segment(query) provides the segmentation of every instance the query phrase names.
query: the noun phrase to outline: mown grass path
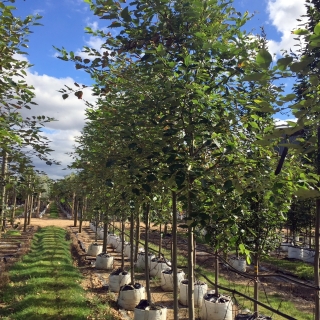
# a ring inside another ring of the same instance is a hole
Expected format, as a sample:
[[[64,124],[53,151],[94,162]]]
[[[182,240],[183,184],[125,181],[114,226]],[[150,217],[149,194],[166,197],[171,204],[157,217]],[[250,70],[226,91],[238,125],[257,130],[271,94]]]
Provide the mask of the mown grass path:
[[[3,308],[0,309],[0,319],[42,319],[96,319],[97,313],[107,309],[107,306],[100,306],[95,310],[91,310],[90,305],[85,296],[85,292],[80,285],[81,281],[81,276],[77,268],[74,267],[70,251],[70,241],[66,239],[67,232],[61,228],[53,227],[46,227],[39,230],[34,236],[29,254],[23,257],[22,261],[17,263],[10,268],[9,276],[10,280],[9,285],[2,290],[0,298]]]

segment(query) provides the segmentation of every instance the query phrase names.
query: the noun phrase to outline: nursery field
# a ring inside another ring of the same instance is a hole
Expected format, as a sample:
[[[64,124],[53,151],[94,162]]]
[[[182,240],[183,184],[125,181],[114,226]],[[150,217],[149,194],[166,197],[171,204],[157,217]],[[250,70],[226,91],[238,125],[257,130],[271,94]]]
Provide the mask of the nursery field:
[[[89,247],[95,240],[95,232],[89,228],[89,222],[84,222],[82,232],[78,233],[78,227],[73,227],[71,220],[43,218],[45,219],[32,219],[32,223],[26,234],[19,231],[8,232],[6,237],[1,239],[1,243],[11,243],[12,252],[4,252],[0,245],[1,270],[6,269],[10,272],[2,272],[2,277],[9,286],[1,286],[1,304],[0,315],[5,319],[19,319],[25,317],[25,312],[34,313],[48,312],[34,306],[40,302],[45,304],[52,299],[55,303],[59,303],[60,307],[49,309],[60,312],[59,319],[71,319],[61,312],[62,298],[72,294],[59,294],[49,291],[52,284],[50,277],[44,276],[44,268],[56,275],[58,271],[64,274],[66,283],[72,279],[79,287],[71,289],[80,291],[83,298],[82,303],[90,306],[90,310],[81,309],[83,313],[74,315],[72,319],[96,319],[91,312],[100,312],[102,302],[112,310],[102,319],[133,319],[133,311],[118,310],[116,302],[119,294],[108,291],[111,270],[102,270],[95,268],[95,258],[86,254]],[[294,319],[312,319],[313,302],[312,291],[309,292],[279,278],[266,277],[261,280],[260,302],[261,301],[289,315]],[[210,290],[214,287],[206,280],[214,282],[214,261],[203,245],[198,245],[197,250],[197,265],[195,269],[196,279],[207,282]],[[233,272],[225,265],[221,264],[219,282],[226,287],[252,296],[252,283],[247,279]],[[150,282],[152,302],[168,307],[167,319],[173,319],[173,293],[162,291],[159,277],[153,277]],[[183,269],[186,265],[185,243],[181,236],[178,245],[178,265]],[[156,227],[151,229],[149,250],[158,252],[160,237]],[[114,258],[113,270],[121,267],[121,254],[108,245],[107,250],[109,255]],[[170,247],[171,239],[168,237],[161,240],[162,248],[160,253],[170,260]],[[252,310],[253,304],[240,297],[234,296],[240,308]],[[136,268],[135,281],[145,286],[145,271],[140,268]],[[187,308],[179,304],[179,319],[188,319]],[[70,261],[67,253],[71,241],[72,245],[73,267],[78,267],[70,271]],[[270,314],[270,311],[260,308],[262,313],[270,316],[274,319],[283,319],[283,317]],[[81,301],[71,301],[65,300],[64,304],[69,305],[80,306]],[[130,271],[130,260],[126,258],[124,264],[125,270]],[[261,269],[265,272],[273,271],[268,263],[268,266],[261,265]],[[141,232],[142,248],[144,235],[144,227],[141,223]],[[24,272],[35,267],[35,273]],[[234,305],[233,315],[240,311]],[[42,279],[33,280],[36,273]],[[196,317],[200,316],[199,309],[196,308]],[[23,290],[21,289],[22,283],[27,283]],[[115,224],[115,231],[121,225]],[[252,272],[250,265],[246,272]],[[97,244],[102,244],[102,240],[97,240]],[[8,263],[3,263],[5,255]],[[51,315],[48,319],[58,319]],[[29,301],[28,308],[23,304]],[[39,319],[35,316],[28,319]],[[47,226],[55,226],[60,228],[52,228]],[[30,269],[26,263],[31,263]],[[59,248],[52,251],[52,247]],[[67,237],[63,236],[67,231]],[[53,254],[59,254],[54,258]],[[34,264],[41,262],[39,266]],[[73,276],[68,279],[69,274]],[[40,290],[39,288],[48,287]]]

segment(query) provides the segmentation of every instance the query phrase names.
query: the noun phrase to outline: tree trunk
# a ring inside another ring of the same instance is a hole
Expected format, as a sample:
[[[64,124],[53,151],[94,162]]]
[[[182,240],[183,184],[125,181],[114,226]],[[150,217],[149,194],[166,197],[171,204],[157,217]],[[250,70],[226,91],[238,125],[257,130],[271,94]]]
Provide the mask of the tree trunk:
[[[145,264],[146,284],[147,300],[150,304],[151,302],[150,281],[149,271],[148,258],[148,254],[149,232],[149,211],[150,207],[149,202],[147,205],[146,203],[145,220]]]
[[[30,225],[31,221],[31,217],[33,210],[34,195],[32,194],[31,193],[30,205],[28,217],[28,220],[27,224]]]
[[[108,204],[106,207],[106,212],[104,216],[104,223],[103,227],[104,231],[103,244],[103,249],[102,251],[106,253],[107,253],[107,244],[108,228],[109,227],[108,224],[109,221],[108,216],[109,212],[108,211]]]
[[[178,292],[179,288],[178,289],[177,267],[177,205],[177,201],[176,192],[172,190],[172,209],[173,213],[172,224],[172,265],[173,287],[173,296],[174,302],[173,300],[174,306],[173,304],[174,314],[174,320],[178,320],[179,318]]]
[[[259,297],[259,281],[258,277],[259,271],[259,264],[258,255],[256,254],[254,258],[254,274],[255,278],[254,285],[254,298],[257,302],[258,301]],[[256,301],[255,303],[254,301],[254,313],[255,317],[258,317],[259,313],[258,309],[258,305]]]
[[[194,320],[195,318],[194,297],[194,237],[193,228],[190,224],[188,227],[188,310],[189,318],[187,319]],[[192,212],[191,197],[191,192],[189,188],[188,195],[188,216],[189,222],[191,225],[192,221],[191,214]]]
[[[79,233],[83,232],[82,231],[82,227],[83,219],[82,220],[83,214],[83,203],[79,201],[79,207],[78,205],[80,215],[79,216]]]
[[[135,282],[134,271],[134,213],[132,209],[131,213],[130,222],[130,260],[131,278],[131,282],[132,286]]]
[[[125,235],[125,219],[123,218],[121,222],[121,269],[124,270],[124,251]]]
[[[38,219],[40,217],[40,213],[41,199],[41,191],[38,195],[37,210],[37,215],[36,215]]]
[[[73,194],[72,199],[71,214],[72,218],[74,218],[75,207],[75,203],[76,195],[74,191]],[[73,226],[76,227],[76,225]]]
[[[26,232],[27,225],[28,219],[28,213],[29,201],[30,197],[29,199],[30,196],[28,194],[25,200],[24,211],[24,227],[23,231]]]
[[[160,234],[159,245],[158,256],[159,258],[161,257],[162,243],[162,239],[161,228],[162,226],[160,222],[159,229],[159,236]]]
[[[136,235],[135,233],[136,238],[135,249],[134,257],[134,261],[137,261],[138,252],[139,248],[140,234],[140,213],[138,208],[136,211],[137,212],[136,223]]]
[[[319,244],[320,238],[319,240],[320,232],[320,198],[316,198],[316,209],[315,230],[315,247],[314,268],[314,278],[315,286],[319,288],[320,284],[319,267],[319,256],[320,242]],[[320,294],[319,290],[315,290],[315,319],[320,319]],[[320,125],[317,129],[317,174],[320,175]]]
[[[219,284],[219,263],[218,254],[218,250],[216,250],[215,253],[215,294],[218,295],[219,293],[218,282]]]
[[[79,210],[78,211],[79,205],[79,201],[74,200],[73,214],[74,222],[74,227],[77,227],[78,214]]]
[[[16,190],[14,187],[13,200],[13,208],[11,212],[11,214],[10,221],[12,227],[14,224],[15,217],[16,207]]]
[[[5,212],[5,203],[6,187],[6,183],[7,165],[8,157],[7,152],[3,150],[2,163],[1,175],[2,175],[1,187],[0,212],[1,210],[0,217],[0,239],[1,237],[1,231],[4,231],[6,221],[4,220],[6,219]]]

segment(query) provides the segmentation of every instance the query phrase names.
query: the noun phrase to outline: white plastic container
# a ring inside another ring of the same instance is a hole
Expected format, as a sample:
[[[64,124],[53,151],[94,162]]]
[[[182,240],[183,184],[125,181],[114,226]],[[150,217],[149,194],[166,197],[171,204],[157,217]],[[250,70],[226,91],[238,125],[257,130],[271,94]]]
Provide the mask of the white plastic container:
[[[194,306],[197,307],[201,307],[203,303],[203,298],[206,293],[207,293],[208,287],[206,283],[202,282],[195,282],[194,287]],[[188,306],[188,280],[182,280],[180,284],[180,290],[179,301],[182,305],[187,306]]]
[[[162,271],[167,269],[171,266],[171,262],[170,261],[166,261],[162,259],[155,258],[151,260],[150,267],[150,276],[155,277],[161,278],[161,273]]]
[[[105,269],[103,270],[113,269],[114,258],[111,256],[105,253],[100,253],[102,254],[97,255],[96,259],[96,263],[95,265],[96,269]]]
[[[166,269],[161,272],[161,287],[163,291],[173,292],[173,274],[171,269]],[[182,270],[178,270],[177,276],[178,280],[178,289],[180,286],[180,282],[184,280],[185,274]]]
[[[117,253],[121,253],[122,251],[122,243],[121,240],[115,248],[115,250]],[[124,247],[126,244],[127,243],[124,243]]]
[[[101,241],[103,239],[104,235],[104,229],[103,228],[99,228],[98,232],[97,235],[98,233],[98,237]]]
[[[97,243],[92,243],[94,244],[90,244],[87,252],[87,255],[92,256],[96,256],[102,252],[102,248],[103,246]]]
[[[121,287],[125,285],[130,283],[131,279],[130,273],[128,272],[122,272],[118,274],[113,274],[111,273],[109,277],[109,290],[113,292],[119,292]]]
[[[117,236],[113,234],[108,234],[107,239],[107,244],[111,245],[113,238],[114,238]]]
[[[247,264],[246,265],[246,260],[242,258],[236,259],[238,258],[233,258],[229,260],[229,264],[235,269],[238,271],[242,272],[246,272],[246,268]]]
[[[286,251],[287,253],[289,246],[291,246],[291,243],[287,242],[282,242],[280,246],[280,248],[282,251]]]
[[[120,237],[116,236],[112,238],[111,243],[111,245],[115,250],[121,242],[121,241]]]
[[[139,284],[139,288],[136,283],[133,287],[133,285],[126,285],[122,287],[119,293],[117,302],[119,306],[125,309],[125,310],[129,310],[133,311],[142,299],[145,299],[145,288]]]
[[[303,258],[303,248],[295,246],[289,246],[288,249],[288,258],[297,259],[302,260]]]
[[[214,293],[215,291],[211,289],[203,298],[203,303],[200,312],[201,320],[233,320],[233,303],[231,297],[223,295],[219,295],[217,298]]]
[[[311,263],[313,264],[314,262],[315,250],[311,249],[303,249],[303,255],[302,259],[304,262]]]
[[[145,268],[145,252],[141,251],[143,252],[139,252],[137,256],[137,260],[136,267],[144,270]],[[154,254],[149,253],[148,256],[148,265],[150,269],[151,260],[156,257],[155,256]]]
[[[148,304],[147,300],[141,300],[139,304],[135,307],[134,312],[134,320],[166,320],[167,314],[167,308],[162,306],[157,307],[159,308],[154,309],[150,309],[150,307]],[[140,306],[144,304],[148,306],[143,306],[143,308]]]

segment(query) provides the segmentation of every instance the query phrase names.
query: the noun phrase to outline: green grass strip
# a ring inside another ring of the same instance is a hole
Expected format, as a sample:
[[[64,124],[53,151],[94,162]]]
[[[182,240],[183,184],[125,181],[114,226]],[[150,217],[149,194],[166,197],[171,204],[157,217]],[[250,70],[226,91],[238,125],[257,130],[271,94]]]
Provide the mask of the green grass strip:
[[[288,271],[303,280],[314,280],[314,269],[313,265],[307,263],[302,261],[297,261],[299,260],[292,261],[284,259],[280,259],[273,257],[269,256],[263,258],[262,261],[270,264],[278,268],[283,271]]]
[[[50,218],[52,218],[56,219],[60,218],[58,208],[56,204],[57,203],[52,202],[49,207],[48,213],[50,214]]]
[[[17,263],[10,269],[9,274],[10,281],[9,285],[2,290],[0,297],[0,302],[6,306],[2,309],[0,309],[1,319],[32,319],[36,320],[51,319],[112,319],[108,311],[108,305],[103,305],[96,302],[90,303],[86,298],[86,291],[79,285],[82,279],[78,269],[73,266],[72,259],[70,252],[70,241],[66,241],[66,231],[60,228],[54,227],[46,227],[38,231],[33,238],[31,250],[23,259],[22,261]]]

